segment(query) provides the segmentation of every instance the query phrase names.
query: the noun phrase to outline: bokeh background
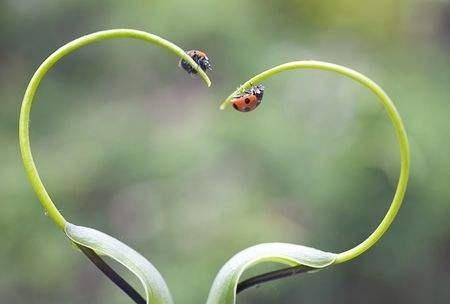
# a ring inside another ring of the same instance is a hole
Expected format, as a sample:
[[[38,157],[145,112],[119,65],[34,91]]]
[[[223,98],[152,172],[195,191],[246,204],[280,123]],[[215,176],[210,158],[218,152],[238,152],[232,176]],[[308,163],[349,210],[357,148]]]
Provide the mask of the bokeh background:
[[[55,202],[70,222],[96,228],[120,239],[146,256],[163,274],[177,303],[204,303],[214,277],[224,262],[237,252],[256,243],[276,241],[297,243],[340,253],[362,241],[376,227],[390,204],[399,171],[398,145],[384,110],[370,93],[352,81],[327,72],[307,70],[286,72],[267,81],[263,105],[251,113],[217,110],[221,100],[254,74],[287,61],[306,59],[330,61],[357,69],[378,82],[394,100],[405,122],[412,148],[412,172],[405,203],[391,229],[371,251],[349,263],[311,275],[303,275],[263,285],[240,294],[237,303],[448,303],[450,296],[450,102],[450,5],[448,1],[392,0],[364,1],[352,0],[330,1],[299,0],[279,1],[210,0],[192,1],[51,1],[1,0],[0,5],[0,303],[130,303],[129,299],[104,278],[46,217],[25,176],[18,153],[17,126],[19,108],[26,85],[41,62],[58,47],[84,34],[108,28],[135,28],[158,34],[186,49],[206,49],[214,67],[211,88],[177,68],[177,57],[153,45],[131,40],[113,40],[86,47],[61,61],[48,75],[39,89],[32,113],[32,147],[40,173]],[[269,264],[252,271],[246,276],[277,267]]]

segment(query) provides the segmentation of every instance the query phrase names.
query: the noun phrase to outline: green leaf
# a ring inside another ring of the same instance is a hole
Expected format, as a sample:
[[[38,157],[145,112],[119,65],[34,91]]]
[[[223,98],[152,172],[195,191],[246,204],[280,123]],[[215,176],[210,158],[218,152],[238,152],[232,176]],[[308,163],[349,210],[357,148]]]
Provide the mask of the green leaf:
[[[323,268],[332,264],[336,260],[337,254],[326,252],[312,248],[298,245],[283,243],[266,243],[250,247],[240,252],[234,256],[222,267],[215,279],[207,300],[207,304],[235,304],[236,298],[236,287],[243,272],[250,267],[263,262],[275,262],[285,264],[289,266],[294,266],[303,265],[316,268]]]
[[[72,241],[76,243],[94,250],[97,254],[107,256],[113,259],[123,265],[138,277],[144,287],[145,291],[146,302],[153,304],[172,304],[173,302],[168,288],[164,280],[161,275],[151,263],[136,251],[118,240],[104,233],[97,230],[67,223],[65,227],[66,234]]]

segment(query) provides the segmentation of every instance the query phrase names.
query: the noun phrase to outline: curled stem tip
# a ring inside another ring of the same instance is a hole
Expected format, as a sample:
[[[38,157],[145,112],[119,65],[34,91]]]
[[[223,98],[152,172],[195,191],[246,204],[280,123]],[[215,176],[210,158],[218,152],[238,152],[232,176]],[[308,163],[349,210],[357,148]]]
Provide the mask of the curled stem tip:
[[[400,153],[401,168],[396,190],[393,199],[389,208],[383,219],[374,231],[362,242],[353,248],[338,254],[334,264],[342,263],[350,260],[365,252],[377,242],[387,230],[395,218],[402,203],[405,193],[409,176],[410,160],[410,154],[407,136],[402,120],[395,106],[392,101],[380,86],[370,79],[362,74],[346,67],[331,63],[316,61],[294,61],[277,66],[267,70],[253,77],[243,84],[226,98],[220,106],[221,111],[229,105],[232,98],[238,94],[250,88],[254,84],[260,83],[276,74],[290,70],[299,69],[316,69],[334,72],[347,77],[359,83],[371,91],[378,99],[386,111],[395,130],[396,136],[399,143]]]
[[[20,113],[19,124],[19,139],[20,149],[24,166],[33,188],[49,217],[63,230],[67,222],[55,205],[49,195],[39,175],[33,159],[30,146],[29,131],[30,112],[33,100],[40,83],[46,74],[59,60],[80,48],[96,42],[116,38],[128,38],[146,41],[157,45],[173,53],[190,64],[196,70],[198,74],[206,83],[208,87],[211,86],[211,82],[206,74],[190,56],[186,54],[184,50],[167,40],[155,35],[142,31],[130,29],[114,29],[97,32],[83,36],[68,43],[61,47],[49,56],[39,67],[33,76],[27,88],[24,96]]]

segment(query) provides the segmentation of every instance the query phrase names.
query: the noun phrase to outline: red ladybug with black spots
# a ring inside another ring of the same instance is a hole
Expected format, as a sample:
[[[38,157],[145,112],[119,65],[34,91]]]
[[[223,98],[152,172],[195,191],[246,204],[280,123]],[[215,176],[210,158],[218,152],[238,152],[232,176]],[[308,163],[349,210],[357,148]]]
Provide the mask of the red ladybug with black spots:
[[[232,98],[231,103],[235,109],[241,112],[248,112],[253,110],[261,104],[264,92],[264,86],[260,84],[255,86],[254,86],[248,90]]]
[[[188,55],[198,64],[203,71],[212,70],[212,68],[206,53],[203,52],[198,50],[190,50],[185,53]],[[179,62],[179,66],[185,70],[187,72],[192,75],[193,74],[197,74],[197,72],[189,63],[182,59]]]

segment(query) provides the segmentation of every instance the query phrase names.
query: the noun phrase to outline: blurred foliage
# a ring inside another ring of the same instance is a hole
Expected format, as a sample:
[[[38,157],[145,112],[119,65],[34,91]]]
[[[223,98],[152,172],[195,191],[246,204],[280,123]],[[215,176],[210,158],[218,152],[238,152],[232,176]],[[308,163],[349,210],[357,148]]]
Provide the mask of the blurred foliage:
[[[353,262],[312,275],[305,275],[272,283],[245,292],[238,296],[238,303],[447,303],[450,296],[450,169],[450,120],[450,6],[448,1],[390,0],[370,1],[279,1],[205,0],[185,2],[173,1],[49,1],[3,0],[0,4],[0,159],[0,200],[3,206],[0,215],[0,303],[128,303],[128,299],[97,271],[46,218],[30,187],[18,157],[17,124],[21,98],[33,72],[49,53],[72,39],[97,30],[122,27],[136,28],[158,34],[187,49],[197,48],[206,50],[214,66],[211,90],[176,67],[178,59],[156,47],[135,40],[110,41],[85,48],[59,63],[42,83],[32,114],[32,146],[40,173],[59,208],[73,223],[94,227],[121,239],[150,259],[166,279],[177,303],[202,303],[219,268],[236,252],[259,242],[279,241],[297,243],[337,252],[349,248],[364,239],[378,223],[389,205],[398,174],[398,149],[389,120],[372,95],[349,80],[323,72],[301,71],[286,73],[265,84],[267,89],[263,105],[250,114],[217,110],[222,99],[245,80],[264,69],[290,60],[313,59],[329,61],[355,68],[378,82],[394,100],[405,122],[412,147],[412,175],[405,203],[391,229],[374,249]],[[274,269],[271,265],[252,272]]]

